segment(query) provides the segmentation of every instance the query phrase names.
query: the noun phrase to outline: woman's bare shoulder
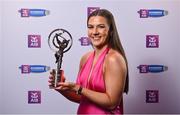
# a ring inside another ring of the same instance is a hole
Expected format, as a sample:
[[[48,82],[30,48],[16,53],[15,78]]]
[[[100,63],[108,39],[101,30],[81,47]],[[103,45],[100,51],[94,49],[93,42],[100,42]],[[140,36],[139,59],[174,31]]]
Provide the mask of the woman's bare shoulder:
[[[106,66],[110,66],[109,67],[114,65],[118,65],[124,68],[126,68],[126,63],[124,58],[118,51],[111,49],[110,49],[107,55],[105,60]]]

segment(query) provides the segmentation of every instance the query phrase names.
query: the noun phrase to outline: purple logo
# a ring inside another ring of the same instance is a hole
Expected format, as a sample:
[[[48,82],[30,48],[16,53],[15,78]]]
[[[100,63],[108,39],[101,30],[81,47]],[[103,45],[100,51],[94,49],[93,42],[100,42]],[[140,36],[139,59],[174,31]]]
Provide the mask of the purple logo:
[[[168,66],[162,65],[156,65],[152,64],[154,65],[140,65],[136,67],[139,69],[139,73],[158,73],[163,72],[168,70]]]
[[[87,11],[88,16],[93,12],[100,9],[100,7],[89,7],[88,6]]]
[[[50,67],[45,65],[22,65],[18,68],[21,69],[21,73],[23,74],[32,73],[41,73],[46,72],[50,70]]]
[[[26,74],[26,73],[30,73],[30,66],[28,65],[22,65],[20,69],[21,69],[21,73]]]
[[[31,48],[40,48],[41,46],[41,36],[39,35],[28,35],[28,47]]]
[[[159,46],[159,35],[146,35],[146,47],[149,48],[158,48]]]
[[[137,68],[139,69],[139,73],[148,73],[148,65],[139,65]]]
[[[78,40],[81,42],[81,46],[89,46],[91,43],[90,39],[87,37],[82,37]]]
[[[21,17],[29,17],[29,9],[22,9],[18,11],[21,13]]]
[[[137,12],[140,14],[140,18],[146,18],[150,17],[153,18],[162,17],[168,15],[168,11],[160,9],[141,9]]]
[[[148,18],[149,16],[149,11],[145,9],[141,9],[141,10],[137,12],[140,14],[140,18]]]
[[[40,104],[41,102],[41,91],[28,91],[28,103],[31,104]]]
[[[159,91],[157,90],[146,90],[146,103],[158,103],[159,101]]]
[[[22,9],[21,9],[18,11],[21,15],[21,17],[40,17],[45,16],[50,14],[50,11],[45,9],[30,9],[24,8]]]

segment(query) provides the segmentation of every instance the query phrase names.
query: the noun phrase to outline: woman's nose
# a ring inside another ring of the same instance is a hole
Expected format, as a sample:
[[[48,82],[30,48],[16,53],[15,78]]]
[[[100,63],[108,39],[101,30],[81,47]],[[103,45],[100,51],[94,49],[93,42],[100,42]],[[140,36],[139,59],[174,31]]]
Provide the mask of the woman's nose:
[[[93,34],[95,35],[99,34],[98,29],[96,28],[93,29]]]

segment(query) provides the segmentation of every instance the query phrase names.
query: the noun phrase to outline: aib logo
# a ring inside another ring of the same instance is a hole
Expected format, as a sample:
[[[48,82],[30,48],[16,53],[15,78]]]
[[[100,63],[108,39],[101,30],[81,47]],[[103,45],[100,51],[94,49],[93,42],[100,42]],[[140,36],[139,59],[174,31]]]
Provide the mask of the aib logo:
[[[93,12],[100,9],[100,7],[89,7],[88,6],[87,11],[88,16]]]
[[[159,91],[157,90],[146,90],[146,103],[158,103],[159,101]]]
[[[78,40],[81,42],[81,46],[89,46],[91,43],[90,39],[87,37],[82,37]]]
[[[39,35],[28,35],[28,47],[31,48],[40,48],[41,46],[41,36]]]
[[[158,48],[159,46],[159,35],[146,35],[146,47],[149,48]]]
[[[31,104],[40,104],[41,102],[41,91],[28,91],[28,103]]]

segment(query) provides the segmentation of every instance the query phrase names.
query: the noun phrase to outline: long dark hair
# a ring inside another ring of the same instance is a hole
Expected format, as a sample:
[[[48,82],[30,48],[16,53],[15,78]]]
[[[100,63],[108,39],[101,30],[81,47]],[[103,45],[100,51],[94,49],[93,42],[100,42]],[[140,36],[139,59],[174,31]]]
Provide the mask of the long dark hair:
[[[119,35],[116,27],[114,18],[112,14],[112,13],[105,9],[100,9],[98,10],[97,10],[93,12],[88,16],[87,23],[88,24],[89,19],[93,16],[101,16],[107,19],[107,22],[110,28],[109,29],[109,37],[108,46],[117,51],[122,55],[125,60],[127,68],[127,73],[125,85],[124,92],[127,94],[129,90],[129,79],[128,64],[126,56],[122,45],[120,41]]]

